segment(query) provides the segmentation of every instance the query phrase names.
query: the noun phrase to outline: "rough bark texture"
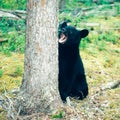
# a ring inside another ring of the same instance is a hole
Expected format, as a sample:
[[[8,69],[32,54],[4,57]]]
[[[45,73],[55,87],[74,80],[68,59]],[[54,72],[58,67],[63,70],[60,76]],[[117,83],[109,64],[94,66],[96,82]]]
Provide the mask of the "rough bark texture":
[[[18,108],[21,114],[29,114],[37,112],[48,112],[48,111],[56,109],[57,107],[61,105],[61,100],[59,96],[58,87],[58,50],[57,29],[57,25],[58,21],[57,17],[58,9],[58,1],[56,0],[28,0],[27,9],[27,19],[26,40],[25,59],[24,70],[25,70],[22,84],[21,89],[22,92],[20,96],[19,94],[18,101],[19,103]]]

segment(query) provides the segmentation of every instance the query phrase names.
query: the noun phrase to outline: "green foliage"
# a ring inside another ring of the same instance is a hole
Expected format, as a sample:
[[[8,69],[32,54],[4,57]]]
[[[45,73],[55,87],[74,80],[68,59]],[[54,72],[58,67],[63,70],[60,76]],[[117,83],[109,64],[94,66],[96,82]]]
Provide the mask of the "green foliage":
[[[63,118],[64,114],[64,113],[65,112],[61,111],[60,112],[51,116],[52,119],[57,118]]]
[[[25,34],[20,34],[17,32],[14,33],[9,35],[9,39],[7,49],[9,49],[9,51],[21,52],[22,54],[24,51],[24,46],[25,42],[24,44],[25,40],[24,41],[25,37]]]
[[[109,4],[117,2],[119,2],[119,0],[112,0],[114,1],[110,0],[66,0],[65,8],[62,10],[59,11],[63,11],[69,13],[70,11],[77,10],[75,12],[82,10],[81,9],[80,7],[89,7],[101,5],[105,4]],[[111,7],[106,6],[105,9],[110,9]]]
[[[3,49],[3,53],[7,56],[10,57],[11,55],[11,53],[8,48],[4,48],[6,49]]]
[[[116,6],[117,14],[120,14],[120,6],[118,5]]]
[[[104,32],[101,34],[97,33],[96,35],[92,35],[85,38],[81,40],[80,47],[82,49],[84,49],[89,48],[90,44],[93,44],[95,48],[96,47],[99,51],[103,51],[106,50],[107,44],[108,42],[113,44],[117,44],[115,45],[119,44],[119,36],[117,33],[116,35],[114,31],[106,31],[108,32]],[[117,50],[116,53],[118,52]]]
[[[3,53],[10,57],[11,53],[9,52],[17,52],[24,53],[25,39],[25,29],[26,25],[25,24],[25,20],[14,20],[6,18],[2,18],[0,21],[0,38],[4,38],[4,40],[8,40],[8,43],[6,43],[2,44],[2,48],[0,45],[0,51],[5,52]],[[64,10],[60,13],[59,18],[60,21],[67,20],[65,21],[70,21],[70,24],[79,28],[79,29],[87,27],[85,25],[82,25],[82,27],[80,23],[85,23],[89,22],[89,19],[94,18],[95,18],[94,14],[84,15],[80,15],[82,14],[81,9],[85,7],[91,9],[91,6],[95,6],[101,4],[108,4],[110,3],[106,0],[103,0],[99,1],[99,4],[95,3],[94,4],[92,0],[70,0],[66,1],[66,6]],[[92,37],[89,37],[89,36],[85,38],[81,41],[81,46],[80,44],[81,49],[85,49],[89,47],[89,44],[94,44],[94,46],[98,46],[97,47],[100,51],[105,50],[106,45],[105,40],[106,42],[110,42],[113,44],[117,44],[118,42],[119,36],[114,34],[114,31],[106,31],[108,32],[103,32],[99,34],[99,32],[97,32],[97,35],[92,35]],[[0,0],[0,6],[1,8],[10,9],[26,9],[26,0]],[[108,5],[103,7],[99,10],[110,10],[112,9],[110,5],[109,7]],[[117,12],[115,13],[119,13],[120,11],[120,6],[116,4],[114,10],[115,8]],[[104,20],[109,20],[108,16],[106,13],[104,17],[106,19]],[[116,26],[114,26],[118,28],[120,27],[119,23],[115,23]],[[97,31],[100,31],[100,27],[99,30]],[[88,27],[86,28],[88,29]]]
[[[26,8],[26,0],[0,0],[0,8],[5,9],[9,9],[13,10],[14,9],[25,10]]]
[[[26,29],[25,28],[25,20],[17,20],[11,19],[4,17],[0,20],[0,28],[3,34],[4,32],[5,34],[12,31],[18,31]]]
[[[18,76],[22,76],[23,73],[22,68],[21,66],[17,66],[13,74],[14,77]]]
[[[99,41],[98,48],[99,52],[100,51],[106,50],[106,45],[105,41]]]
[[[0,77],[4,76],[3,75],[3,70],[0,70]]]
[[[90,42],[89,38],[87,37],[83,39],[82,39],[80,44],[80,48],[83,49],[89,48],[88,47],[88,46]]]
[[[0,37],[4,38],[4,40],[8,40],[8,42],[4,43],[2,47],[2,50],[0,48],[0,51],[4,51],[3,52],[8,55],[9,55],[10,50],[11,51],[15,52],[19,52],[23,53],[24,52],[25,40],[25,21],[23,20],[14,20],[6,18],[3,18],[0,22],[0,26],[1,32],[0,30],[1,35]]]
[[[106,40],[104,41],[110,42],[114,44],[117,44],[118,42],[119,36],[115,35],[113,31],[110,31],[103,33],[98,36],[98,40],[101,40],[99,41],[104,40]]]

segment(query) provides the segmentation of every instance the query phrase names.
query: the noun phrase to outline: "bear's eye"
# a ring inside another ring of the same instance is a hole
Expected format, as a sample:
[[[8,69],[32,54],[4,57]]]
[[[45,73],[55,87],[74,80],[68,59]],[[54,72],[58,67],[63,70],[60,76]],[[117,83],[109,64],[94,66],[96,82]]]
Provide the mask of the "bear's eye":
[[[67,30],[64,28],[62,28],[62,32],[65,32]]]
[[[71,32],[70,30],[70,34],[73,34],[72,30]]]

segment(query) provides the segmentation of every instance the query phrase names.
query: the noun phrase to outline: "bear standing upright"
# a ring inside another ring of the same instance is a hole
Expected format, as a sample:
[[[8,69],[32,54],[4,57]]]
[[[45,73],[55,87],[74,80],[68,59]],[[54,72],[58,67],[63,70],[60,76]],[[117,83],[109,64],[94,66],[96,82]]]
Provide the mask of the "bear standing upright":
[[[83,63],[80,56],[79,51],[79,46],[81,39],[82,38],[86,37],[88,34],[89,33],[88,30],[84,29],[82,30],[78,30],[74,27],[70,26],[68,26],[66,22],[63,22],[63,23],[59,25],[58,35],[59,39],[59,82],[59,90],[61,98],[63,101],[63,102],[67,100],[65,99],[69,96],[77,98],[81,100],[85,98],[88,94],[88,85],[86,79]]]

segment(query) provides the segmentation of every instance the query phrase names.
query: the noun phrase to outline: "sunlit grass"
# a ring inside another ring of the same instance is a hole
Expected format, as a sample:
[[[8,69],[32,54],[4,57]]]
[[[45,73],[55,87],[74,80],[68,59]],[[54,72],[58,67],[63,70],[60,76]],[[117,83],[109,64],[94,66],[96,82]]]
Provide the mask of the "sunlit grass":
[[[22,79],[23,70],[23,66],[24,56],[23,54],[13,53],[9,57],[2,53],[0,53],[0,65],[1,71],[4,71],[2,76],[0,78],[0,92],[5,92],[5,90],[8,91],[19,87]]]

